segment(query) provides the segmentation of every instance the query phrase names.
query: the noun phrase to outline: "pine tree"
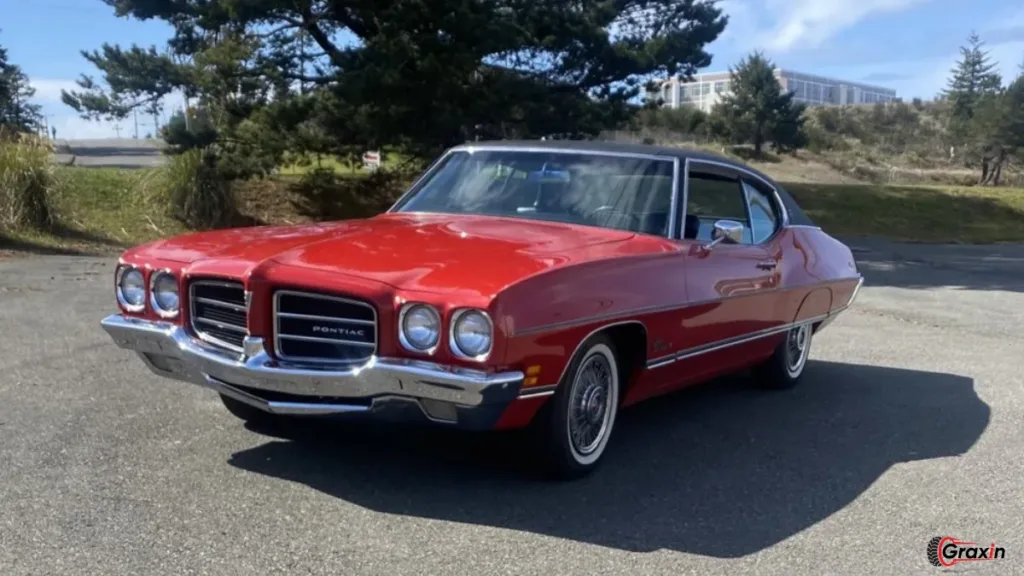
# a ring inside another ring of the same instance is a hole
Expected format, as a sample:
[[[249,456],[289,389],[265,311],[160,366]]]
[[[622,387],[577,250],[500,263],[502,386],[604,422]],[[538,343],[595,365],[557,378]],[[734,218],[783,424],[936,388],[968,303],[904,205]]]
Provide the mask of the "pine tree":
[[[961,128],[972,119],[979,104],[983,97],[998,92],[1001,86],[1001,77],[995,70],[999,63],[990,61],[988,52],[982,50],[984,43],[975,32],[968,37],[968,45],[960,48],[961,58],[952,70],[952,75],[943,94],[951,102],[952,110],[951,118]]]
[[[999,184],[1002,167],[1011,158],[1024,159],[1024,75],[1020,75],[999,97],[994,121],[990,123],[992,130],[989,147],[994,158],[994,166],[989,175],[983,175],[983,183]]]
[[[28,78],[18,66],[9,63],[6,49],[0,46],[0,131],[7,130],[12,130],[16,132],[30,132],[38,128],[41,118],[39,105],[31,104],[30,100],[35,93],[29,82]]]
[[[808,137],[804,127],[806,119],[805,113],[806,105],[802,103],[792,103],[792,92],[788,92],[781,95],[788,101],[780,107],[778,121],[773,131],[772,146],[776,152],[790,152],[805,147],[808,143]]]
[[[773,63],[759,52],[755,52],[740,61],[736,67],[730,71],[730,92],[724,95],[713,113],[717,121],[723,124],[733,143],[752,143],[756,153],[760,154],[765,143],[771,141],[777,151],[793,150],[806,144],[806,136],[803,129],[803,105],[794,105],[792,93],[782,91],[781,85],[775,75]]]

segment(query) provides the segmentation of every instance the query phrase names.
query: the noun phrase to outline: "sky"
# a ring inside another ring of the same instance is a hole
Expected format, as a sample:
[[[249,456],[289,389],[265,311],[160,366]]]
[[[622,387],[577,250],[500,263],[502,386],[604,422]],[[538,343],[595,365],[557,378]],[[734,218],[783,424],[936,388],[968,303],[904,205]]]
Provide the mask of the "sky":
[[[959,52],[972,30],[980,35],[1005,78],[1014,78],[1024,60],[1024,4],[1019,0],[721,0],[720,5],[730,19],[724,33],[706,49],[713,55],[712,64],[702,72],[724,71],[752,50],[762,50],[776,65],[801,72],[871,83],[896,89],[898,97],[930,99],[944,87]],[[136,125],[131,118],[116,124],[86,121],[59,100],[61,89],[75,89],[75,81],[82,73],[96,75],[96,71],[79,52],[98,48],[105,42],[124,45],[163,46],[171,31],[163,22],[119,19],[102,0],[0,0],[0,44],[8,49],[10,60],[23,68],[37,91],[35,99],[60,138],[98,138],[134,135]],[[153,130],[153,118],[139,118],[139,137]],[[182,102],[172,101],[169,107],[180,107]]]

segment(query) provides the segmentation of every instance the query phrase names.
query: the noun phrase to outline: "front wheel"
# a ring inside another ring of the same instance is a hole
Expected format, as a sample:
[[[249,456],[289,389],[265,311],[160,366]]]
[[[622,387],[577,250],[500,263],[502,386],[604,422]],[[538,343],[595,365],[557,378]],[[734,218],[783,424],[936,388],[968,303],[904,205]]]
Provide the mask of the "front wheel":
[[[795,326],[787,331],[785,339],[780,344],[769,359],[754,369],[755,378],[762,387],[770,389],[784,389],[791,388],[799,382],[803,374],[809,355],[812,342],[813,326],[808,323]]]
[[[589,339],[581,348],[581,352],[573,359],[555,394],[535,422],[541,452],[544,456],[547,471],[561,479],[574,479],[587,475],[597,468],[606,449],[618,412],[620,397],[620,371],[613,342],[606,335],[598,335]]]

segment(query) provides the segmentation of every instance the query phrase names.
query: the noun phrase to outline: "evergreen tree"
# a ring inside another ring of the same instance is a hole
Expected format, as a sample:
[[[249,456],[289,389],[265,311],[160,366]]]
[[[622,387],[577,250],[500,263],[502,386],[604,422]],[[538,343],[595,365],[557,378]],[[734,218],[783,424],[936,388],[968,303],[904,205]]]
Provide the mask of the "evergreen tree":
[[[792,102],[792,92],[787,92],[782,95],[786,102],[778,108],[778,120],[772,134],[772,146],[776,152],[789,152],[808,146],[808,137],[804,126],[806,118],[805,114],[806,104]]]
[[[6,49],[0,46],[0,131],[11,130],[18,132],[31,132],[37,130],[41,120],[40,107],[30,102],[35,93],[29,82],[27,75],[23,72],[19,66],[9,63]]]
[[[981,183],[999,185],[1002,169],[1011,158],[1021,158],[1024,154],[1024,76],[1020,76],[999,96],[991,98],[990,111],[983,126],[979,127],[983,147]]]
[[[990,61],[988,52],[982,50],[984,43],[975,32],[968,37],[968,45],[960,48],[961,58],[952,71],[952,75],[943,94],[952,104],[951,118],[954,123],[954,132],[963,132],[966,128],[966,124],[973,118],[979,103],[985,96],[998,92],[1001,86],[1001,77],[995,70],[998,63]]]
[[[803,120],[804,105],[794,105],[792,92],[782,92],[781,84],[775,76],[773,63],[759,52],[755,52],[740,61],[736,67],[730,71],[730,91],[722,97],[713,114],[716,118],[716,123],[722,124],[730,139],[736,143],[752,143],[757,154],[762,152],[764,144],[771,141],[775,149],[781,151],[793,150],[806,144],[806,136],[803,129]]]
[[[448,146],[477,138],[526,138],[553,133],[595,134],[624,125],[633,116],[632,100],[650,79],[674,75],[688,76],[712,62],[705,48],[722,33],[728,20],[713,0],[646,0],[585,2],[500,0],[360,1],[288,0],[104,0],[118,16],[160,20],[174,28],[166,47],[123,47],[106,44],[83,55],[102,72],[102,82],[84,77],[78,90],[63,93],[62,100],[88,119],[118,119],[160,104],[167,95],[182,91],[209,112],[218,150],[236,166],[260,157],[259,171],[283,151],[329,153],[341,159],[386,145],[413,159],[431,158]]]

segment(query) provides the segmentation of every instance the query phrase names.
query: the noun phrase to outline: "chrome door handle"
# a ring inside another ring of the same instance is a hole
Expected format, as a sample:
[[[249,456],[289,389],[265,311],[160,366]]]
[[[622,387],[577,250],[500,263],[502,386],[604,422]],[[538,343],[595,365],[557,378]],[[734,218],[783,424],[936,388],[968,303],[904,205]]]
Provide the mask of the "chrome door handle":
[[[768,260],[766,261],[762,261],[757,263],[757,268],[764,270],[771,270],[777,267],[777,262],[774,260]]]

